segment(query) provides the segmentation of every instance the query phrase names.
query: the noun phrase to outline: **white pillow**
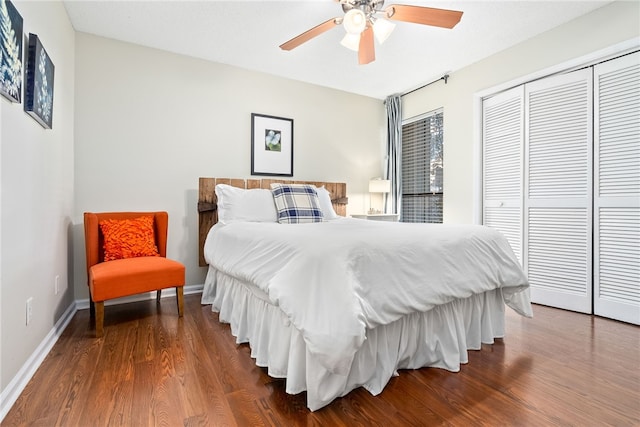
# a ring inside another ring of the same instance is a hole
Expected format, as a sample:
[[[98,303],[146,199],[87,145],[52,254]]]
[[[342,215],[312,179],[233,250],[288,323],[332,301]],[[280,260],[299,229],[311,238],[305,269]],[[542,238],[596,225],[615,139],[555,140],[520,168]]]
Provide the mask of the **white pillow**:
[[[338,218],[338,216],[334,209],[331,201],[331,197],[329,191],[323,186],[319,188],[317,187],[315,188],[319,199],[320,209],[322,210],[323,216],[325,220],[329,220]]]
[[[277,213],[273,197],[271,191],[266,189],[243,189],[224,184],[218,184],[215,188],[217,200],[218,221],[224,224],[228,224],[234,222],[277,222]]]

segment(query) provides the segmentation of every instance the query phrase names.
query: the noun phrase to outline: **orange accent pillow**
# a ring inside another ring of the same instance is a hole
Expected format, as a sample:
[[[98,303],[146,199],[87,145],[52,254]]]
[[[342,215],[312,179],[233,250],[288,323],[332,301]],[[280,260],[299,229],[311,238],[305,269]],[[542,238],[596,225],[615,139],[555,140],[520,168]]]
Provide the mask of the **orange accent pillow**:
[[[103,220],[98,223],[104,237],[104,261],[108,261],[127,258],[150,256],[159,256],[158,250],[155,244],[154,233],[154,220],[153,216],[142,216],[134,219],[118,220]]]

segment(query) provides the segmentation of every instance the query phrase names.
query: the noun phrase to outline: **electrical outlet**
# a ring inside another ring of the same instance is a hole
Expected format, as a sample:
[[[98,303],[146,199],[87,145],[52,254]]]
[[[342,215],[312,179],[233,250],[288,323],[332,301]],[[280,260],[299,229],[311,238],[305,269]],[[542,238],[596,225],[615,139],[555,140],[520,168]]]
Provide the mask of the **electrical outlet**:
[[[30,297],[26,302],[26,324],[27,326],[30,324],[32,317],[32,307],[33,297]]]
[[[55,278],[54,291],[56,296],[59,292],[59,282],[60,276],[58,275],[56,275]]]

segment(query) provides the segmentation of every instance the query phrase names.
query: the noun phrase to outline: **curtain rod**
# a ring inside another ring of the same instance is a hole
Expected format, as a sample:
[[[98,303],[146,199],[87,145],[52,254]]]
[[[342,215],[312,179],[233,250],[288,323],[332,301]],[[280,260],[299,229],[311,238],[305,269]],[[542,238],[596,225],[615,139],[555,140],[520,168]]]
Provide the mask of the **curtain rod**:
[[[426,87],[430,85],[439,81],[444,80],[444,81],[446,85],[449,77],[451,77],[447,74],[445,74],[440,78],[425,84],[412,90],[411,90],[400,95],[401,97],[409,94]]]

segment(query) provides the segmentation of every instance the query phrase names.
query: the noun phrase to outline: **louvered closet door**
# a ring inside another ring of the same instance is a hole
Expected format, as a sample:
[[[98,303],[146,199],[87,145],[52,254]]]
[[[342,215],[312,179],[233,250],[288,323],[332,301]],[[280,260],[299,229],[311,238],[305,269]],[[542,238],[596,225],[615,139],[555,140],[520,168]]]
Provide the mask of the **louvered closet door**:
[[[640,52],[597,65],[594,69],[595,94],[594,92],[595,123],[594,148],[595,152],[594,197],[594,313],[631,323],[640,324]]]
[[[497,229],[505,235],[518,259],[522,264],[522,177],[523,159],[522,150],[524,135],[524,87],[520,86],[487,99],[483,100],[483,224]]]
[[[524,266],[530,282],[532,301],[561,308],[590,313],[592,304],[592,106],[593,93],[591,69],[587,69],[551,77],[525,85],[525,133]]]

